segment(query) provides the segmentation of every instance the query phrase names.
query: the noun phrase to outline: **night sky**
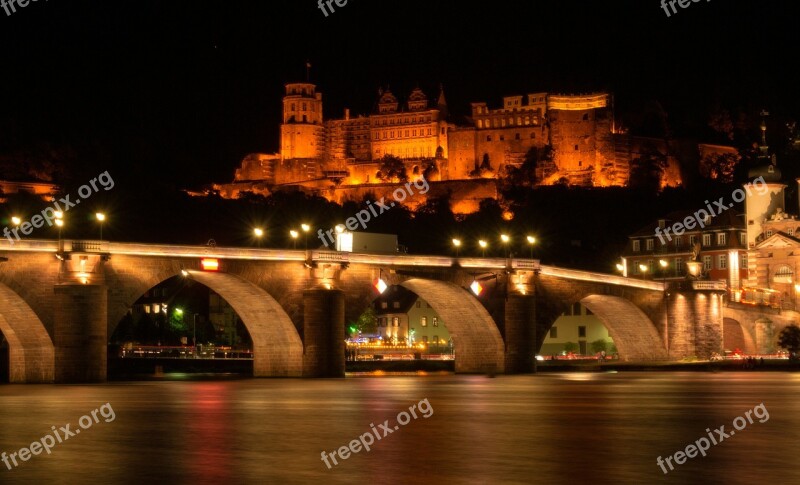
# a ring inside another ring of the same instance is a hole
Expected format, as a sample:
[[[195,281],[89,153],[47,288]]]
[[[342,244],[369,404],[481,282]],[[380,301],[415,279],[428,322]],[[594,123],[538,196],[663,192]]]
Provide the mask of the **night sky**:
[[[797,47],[796,2],[716,1],[694,3],[668,18],[657,0],[613,1],[495,1],[483,3],[430,0],[387,2],[352,0],[326,18],[313,0],[269,1],[37,1],[9,16],[0,10],[0,62],[3,84],[0,105],[0,154],[44,143],[74,148],[81,168],[153,175],[180,186],[231,181],[235,168],[246,153],[277,151],[283,83],[305,79],[305,60],[312,62],[311,79],[324,94],[326,117],[341,117],[345,106],[360,114],[371,111],[379,87],[388,85],[402,98],[417,84],[434,97],[443,83],[452,112],[466,115],[471,101],[485,100],[497,107],[503,95],[540,91],[571,92],[614,91],[618,113],[644,109],[657,101],[668,112],[676,133],[696,134],[714,105],[757,111],[762,107],[788,119],[800,113],[794,69]]]

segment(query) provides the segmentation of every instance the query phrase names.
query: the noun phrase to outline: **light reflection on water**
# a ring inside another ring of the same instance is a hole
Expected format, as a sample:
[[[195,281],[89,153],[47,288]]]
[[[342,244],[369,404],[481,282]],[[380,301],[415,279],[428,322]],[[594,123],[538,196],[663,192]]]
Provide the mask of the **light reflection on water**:
[[[79,417],[109,401],[117,420],[98,424],[54,448],[50,456],[36,456],[10,472],[0,462],[0,483],[222,483],[630,483],[800,483],[800,475],[791,455],[800,438],[800,375],[788,373],[691,373],[600,373],[486,377],[445,375],[376,377],[370,376],[334,380],[268,379],[253,380],[125,382],[91,386],[0,386],[0,451],[13,452],[48,433],[52,425],[76,424]],[[707,434],[703,430],[726,425],[763,401],[770,414],[769,421],[752,425],[665,476],[656,464],[656,456],[666,457]],[[394,422],[396,415],[426,397],[435,412],[429,419],[416,419],[373,445],[371,453],[359,452],[329,471],[319,457],[322,450],[333,451],[370,430],[370,423]]]

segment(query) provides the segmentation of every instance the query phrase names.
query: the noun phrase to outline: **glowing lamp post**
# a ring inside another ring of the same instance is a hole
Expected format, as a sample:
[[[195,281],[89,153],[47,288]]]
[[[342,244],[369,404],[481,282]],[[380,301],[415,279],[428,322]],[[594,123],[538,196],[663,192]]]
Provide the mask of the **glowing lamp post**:
[[[296,245],[297,239],[299,236],[299,235],[298,231],[294,230],[290,230],[290,237],[292,238],[293,242],[293,248],[296,249]]]
[[[261,245],[261,238],[262,238],[264,234],[264,230],[260,228],[254,228],[253,232],[255,237],[257,241],[257,246],[260,247]]]
[[[507,259],[508,255],[508,243],[510,242],[510,238],[509,236],[505,234],[501,234],[501,236],[500,237],[505,249],[505,256]]]
[[[100,239],[102,242],[103,236],[103,226],[106,219],[106,214],[102,213],[99,212],[95,214],[100,227]]]
[[[484,240],[479,240],[479,246],[481,247],[482,251],[482,257],[485,257],[485,251],[488,245],[488,243]]]
[[[22,221],[20,217],[14,216],[11,219],[12,223],[16,226],[18,226],[20,225]]]
[[[458,257],[459,251],[461,244],[462,244],[460,239],[454,238],[453,240],[452,238],[452,243],[455,248],[456,253],[456,257]]]
[[[536,242],[536,238],[533,236],[528,235],[530,236],[525,237],[530,247],[530,258],[533,259],[533,246],[534,246]]]
[[[639,269],[643,276],[643,279],[646,279],[646,275],[648,270],[649,269],[647,265],[643,264],[639,264]]]
[[[307,240],[308,233],[311,229],[310,225],[303,223],[305,224],[301,224],[301,228],[304,234],[304,247],[306,250],[308,249]]]

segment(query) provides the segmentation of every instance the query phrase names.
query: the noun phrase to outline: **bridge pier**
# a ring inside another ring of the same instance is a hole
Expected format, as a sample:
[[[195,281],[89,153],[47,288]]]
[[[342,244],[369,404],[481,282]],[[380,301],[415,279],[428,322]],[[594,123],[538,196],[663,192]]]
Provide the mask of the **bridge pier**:
[[[345,377],[345,345],[344,341],[345,319],[345,298],[344,291],[321,288],[315,288],[304,291],[304,346],[303,373],[304,377]]]
[[[107,377],[107,289],[105,285],[62,284],[54,286],[55,300],[54,330],[55,366],[55,382],[62,383],[104,382]]]
[[[695,357],[702,359],[710,358],[713,352],[722,352],[724,331],[723,314],[722,304],[724,292],[720,291],[696,290],[675,291],[668,297],[666,305],[667,309],[666,313],[667,327],[666,335],[663,336],[667,343],[668,355],[670,359],[679,359]]]
[[[535,314],[535,297],[531,295],[512,294],[506,299],[505,308],[505,373],[510,374],[532,372],[534,355],[536,351]]]

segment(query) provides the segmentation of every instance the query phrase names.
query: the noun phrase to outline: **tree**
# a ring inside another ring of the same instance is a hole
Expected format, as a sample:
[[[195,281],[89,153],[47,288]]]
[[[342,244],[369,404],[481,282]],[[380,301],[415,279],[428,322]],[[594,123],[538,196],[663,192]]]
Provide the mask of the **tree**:
[[[741,160],[741,156],[737,154],[729,153],[723,154],[710,154],[705,156],[700,163],[700,170],[702,175],[713,180],[717,180],[723,183],[732,183],[737,166]]]
[[[385,182],[400,182],[402,183],[408,181],[408,176],[404,162],[398,157],[391,155],[385,155],[380,161],[379,170],[376,175],[376,177]]]
[[[782,330],[779,335],[778,341],[778,345],[782,348],[786,349],[790,354],[790,359],[793,360],[797,359],[797,355],[800,350],[800,327],[794,325],[790,325]]]
[[[377,318],[374,310],[372,307],[368,307],[358,318],[353,326],[355,328],[363,334],[370,334],[374,333],[377,329]]]
[[[564,345],[564,350],[568,353],[573,353],[577,351],[578,350],[578,346],[576,343],[572,342],[566,342]]]
[[[661,185],[661,181],[668,164],[667,159],[667,155],[660,152],[656,147],[651,144],[646,144],[642,149],[641,155],[631,161],[630,186],[637,188],[642,188],[648,191],[656,192],[660,191]]]
[[[608,346],[606,341],[603,339],[598,339],[598,340],[591,342],[591,348],[593,353],[597,353],[601,352],[606,351],[608,350]]]

